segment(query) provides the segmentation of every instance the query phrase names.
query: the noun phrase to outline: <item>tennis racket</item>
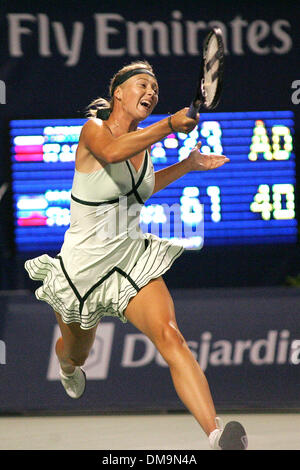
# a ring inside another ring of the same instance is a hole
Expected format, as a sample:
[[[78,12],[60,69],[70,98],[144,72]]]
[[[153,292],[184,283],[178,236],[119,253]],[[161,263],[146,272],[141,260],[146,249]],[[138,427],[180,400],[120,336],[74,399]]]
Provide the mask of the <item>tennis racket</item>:
[[[202,106],[207,109],[214,109],[218,104],[220,100],[222,89],[224,62],[224,47],[222,33],[220,28],[213,28],[208,34],[204,40],[202,61],[195,96],[186,115],[194,119]]]

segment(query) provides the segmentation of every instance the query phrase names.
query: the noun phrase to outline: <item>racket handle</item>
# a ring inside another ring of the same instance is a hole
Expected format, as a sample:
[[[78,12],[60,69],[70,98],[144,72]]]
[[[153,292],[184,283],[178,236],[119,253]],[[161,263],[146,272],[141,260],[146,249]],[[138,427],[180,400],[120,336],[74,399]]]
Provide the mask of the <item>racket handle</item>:
[[[191,104],[188,111],[186,115],[188,116],[186,117],[189,117],[193,119],[196,119],[198,111],[198,108],[195,107],[193,103],[191,103]]]

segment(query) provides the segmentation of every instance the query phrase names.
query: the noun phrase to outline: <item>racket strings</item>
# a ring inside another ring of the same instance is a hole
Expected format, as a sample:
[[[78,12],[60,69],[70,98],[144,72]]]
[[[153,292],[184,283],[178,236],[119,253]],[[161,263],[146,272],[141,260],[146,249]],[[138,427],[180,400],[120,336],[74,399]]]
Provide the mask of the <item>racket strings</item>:
[[[219,56],[218,51],[216,51],[213,57],[206,62],[205,68],[208,73],[210,70],[216,62],[217,61],[219,60]]]
[[[210,106],[213,101],[215,97],[219,79],[220,57],[218,46],[218,43],[215,37],[213,36],[210,41],[208,41],[206,48],[205,61],[204,68],[203,93],[205,101],[206,106]]]

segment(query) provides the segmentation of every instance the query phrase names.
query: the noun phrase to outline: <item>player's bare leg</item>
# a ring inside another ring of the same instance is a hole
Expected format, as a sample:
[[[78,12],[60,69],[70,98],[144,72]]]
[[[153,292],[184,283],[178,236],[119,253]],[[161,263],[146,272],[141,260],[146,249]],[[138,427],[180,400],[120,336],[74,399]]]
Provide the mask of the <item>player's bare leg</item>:
[[[132,323],[153,342],[164,359],[168,363],[174,386],[179,397],[201,426],[209,439],[210,446],[214,449],[245,449],[247,445],[247,439],[243,428],[240,423],[232,422],[227,424],[223,430],[220,426],[220,421],[217,417],[215,408],[207,380],[202,370],[190,350],[185,340],[180,332],[176,321],[173,301],[163,279],[160,277],[149,282],[135,297],[131,299],[125,311],[125,316]]]
[[[61,381],[68,395],[73,398],[79,398],[84,393],[86,380],[85,374],[81,367],[85,362],[92,347],[95,337],[97,326],[89,330],[85,330],[81,329],[79,323],[65,324],[58,313],[55,312],[62,336],[57,340],[55,349],[60,365],[60,373]]]
[[[129,303],[125,312],[127,319],[152,340],[158,350],[169,366],[173,382],[177,393],[184,404],[193,415],[202,427],[208,436],[216,427],[216,413],[208,383],[205,376],[186,343],[178,328],[175,317],[174,306],[172,299],[162,277],[153,280],[138,293]]]

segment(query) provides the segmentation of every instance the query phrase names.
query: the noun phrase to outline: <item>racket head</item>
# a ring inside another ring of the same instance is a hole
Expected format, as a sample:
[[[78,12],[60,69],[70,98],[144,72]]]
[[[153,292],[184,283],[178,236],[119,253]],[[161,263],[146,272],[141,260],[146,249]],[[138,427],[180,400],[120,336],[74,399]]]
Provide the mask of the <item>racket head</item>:
[[[188,109],[187,116],[195,119],[201,107],[208,109],[214,109],[219,103],[223,86],[224,56],[224,45],[222,32],[220,28],[213,28],[207,35],[204,40],[203,47],[203,52],[199,72],[197,87],[193,101]]]
[[[219,103],[222,91],[223,85],[224,59],[224,46],[222,32],[220,28],[213,28],[205,38],[203,47],[202,76],[201,86],[202,100],[202,105],[208,109],[214,109]]]

